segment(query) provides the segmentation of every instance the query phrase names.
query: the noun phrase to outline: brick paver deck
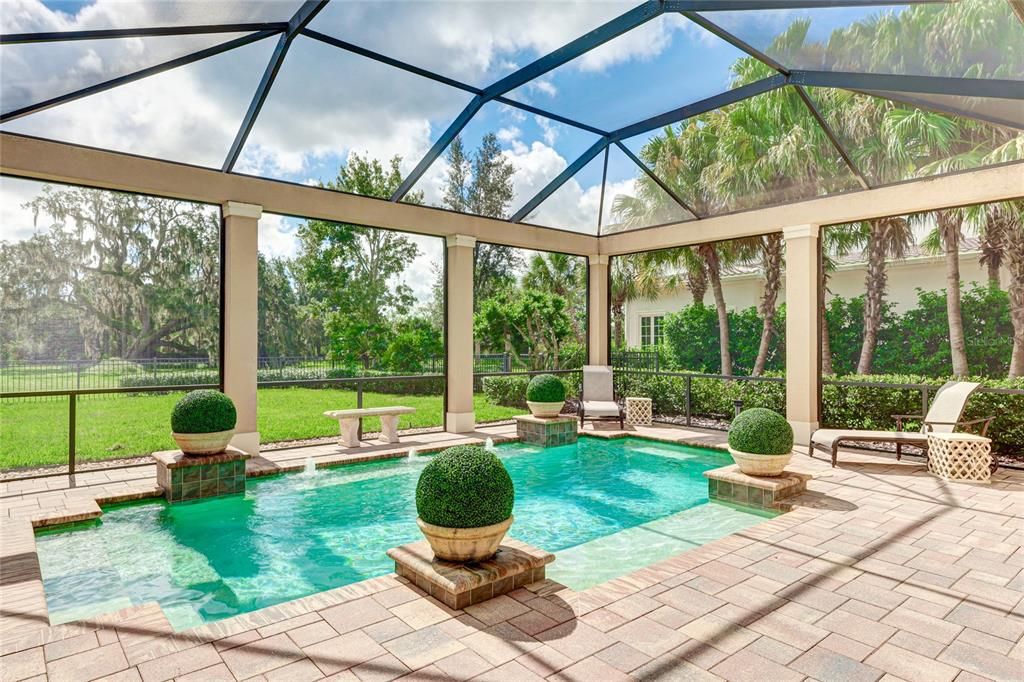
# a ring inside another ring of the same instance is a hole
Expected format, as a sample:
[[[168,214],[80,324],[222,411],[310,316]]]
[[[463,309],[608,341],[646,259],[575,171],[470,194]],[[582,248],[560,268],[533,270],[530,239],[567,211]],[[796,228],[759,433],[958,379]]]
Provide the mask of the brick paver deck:
[[[836,469],[800,453],[791,467],[814,476],[789,513],[581,593],[547,580],[457,612],[446,608],[394,574],[369,580],[175,634],[155,603],[82,622],[51,627],[48,623],[30,525],[55,513],[92,514],[98,498],[154,494],[151,469],[115,470],[79,476],[74,488],[63,478],[0,485],[0,680],[289,680],[584,680],[594,682],[631,679],[830,680],[1024,680],[1024,474],[999,470],[990,485],[946,483],[929,475],[920,463],[847,453]],[[327,446],[270,453],[267,466],[300,466],[310,454],[322,462],[366,456]],[[722,435],[666,427],[640,428],[638,432],[657,438],[721,442]],[[477,437],[508,435],[508,427],[482,429]],[[462,440],[444,433],[432,443]],[[616,433],[597,424],[602,436]]]

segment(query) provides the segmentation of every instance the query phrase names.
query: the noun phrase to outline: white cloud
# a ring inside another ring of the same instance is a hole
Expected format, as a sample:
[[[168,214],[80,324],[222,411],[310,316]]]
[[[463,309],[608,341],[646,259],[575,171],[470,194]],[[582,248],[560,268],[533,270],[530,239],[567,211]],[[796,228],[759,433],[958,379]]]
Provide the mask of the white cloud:
[[[30,238],[33,234],[41,230],[34,225],[34,218],[32,210],[22,206],[40,193],[42,186],[41,182],[25,180],[0,175],[0,241],[15,242]],[[42,225],[42,229],[46,229],[47,225]]]
[[[505,143],[509,143],[521,137],[522,133],[521,129],[515,126],[505,127],[498,130],[496,134],[498,140]]]
[[[295,232],[302,221],[297,219],[277,214],[264,213],[259,221],[259,229],[258,240],[260,252],[265,256],[271,258],[291,258],[297,255],[299,244]]]

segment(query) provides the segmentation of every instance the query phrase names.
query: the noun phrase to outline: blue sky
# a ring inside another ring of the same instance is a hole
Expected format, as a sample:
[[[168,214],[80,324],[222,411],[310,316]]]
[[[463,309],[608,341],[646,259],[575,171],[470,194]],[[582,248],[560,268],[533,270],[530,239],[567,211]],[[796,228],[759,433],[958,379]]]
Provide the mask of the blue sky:
[[[408,173],[469,100],[467,93],[301,37],[294,42],[236,169],[242,172],[307,184],[332,179],[353,152],[384,160],[399,154]],[[640,3],[617,0],[528,2],[505,0],[389,2],[335,0],[313,21],[311,28],[478,86],[485,86]],[[276,40],[272,39],[3,125],[3,129],[215,167],[223,160]],[[728,90],[730,66],[742,53],[680,15],[672,14],[657,18],[511,92],[509,97],[609,130]],[[66,1],[4,0],[3,32],[97,28],[227,21],[281,20],[301,4],[296,0],[269,2]],[[128,39],[38,46],[5,46],[2,51],[4,97],[51,95],[165,60],[168,40]],[[492,102],[468,124],[462,135],[468,149],[474,149],[485,132],[497,133],[507,159],[515,168],[516,210],[594,142],[593,134]],[[874,8],[707,13],[760,48],[798,16],[813,17],[812,37],[823,38],[835,27],[882,10]],[[600,155],[539,208],[532,222],[594,233],[604,160]],[[629,193],[638,170],[616,149],[609,156],[605,211],[617,193]],[[270,219],[264,231],[266,250],[280,256],[294,251],[294,221]],[[440,205],[446,165],[442,156],[417,184],[431,204]],[[420,279],[440,253],[434,241],[424,244],[415,276]],[[16,86],[38,88],[16,92]]]

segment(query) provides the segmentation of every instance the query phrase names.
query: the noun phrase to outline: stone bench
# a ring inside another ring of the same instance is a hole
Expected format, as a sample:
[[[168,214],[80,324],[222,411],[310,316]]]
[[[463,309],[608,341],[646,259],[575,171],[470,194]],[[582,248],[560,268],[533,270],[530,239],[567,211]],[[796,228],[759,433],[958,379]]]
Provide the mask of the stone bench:
[[[415,408],[400,406],[393,407],[367,408],[325,411],[324,416],[338,420],[340,432],[339,445],[350,448],[359,447],[359,425],[362,418],[367,417],[379,417],[381,422],[381,440],[387,443],[399,443],[397,428],[399,415],[415,413]]]

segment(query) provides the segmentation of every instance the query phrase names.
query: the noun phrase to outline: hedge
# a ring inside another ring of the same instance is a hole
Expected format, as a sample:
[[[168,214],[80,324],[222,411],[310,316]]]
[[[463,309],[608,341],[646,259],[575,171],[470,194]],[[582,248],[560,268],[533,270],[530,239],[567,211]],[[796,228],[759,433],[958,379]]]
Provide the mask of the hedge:
[[[492,404],[504,406],[526,408],[526,402],[527,388],[530,381],[530,375],[523,374],[521,375],[504,375],[483,377],[481,381],[482,389],[485,396]],[[557,378],[564,384],[566,398],[572,398],[580,395],[581,375],[574,373],[557,375]]]
[[[365,370],[358,373],[350,369],[322,369],[293,367],[281,369],[257,369],[257,379],[259,383],[286,381],[315,381],[329,379],[362,377],[366,379],[363,383],[364,390],[409,395],[438,395],[444,392],[444,377],[432,378],[414,378],[398,381],[371,381],[375,378],[393,376],[391,372],[372,370]],[[192,372],[167,374],[128,376],[120,378],[121,387],[175,386],[213,384],[218,384],[220,380],[219,373],[211,370],[201,370]],[[355,384],[341,384],[340,387],[355,390]]]
[[[822,425],[829,427],[890,430],[896,427],[892,414],[921,414],[921,394],[919,389],[899,389],[864,386],[842,386],[826,383],[822,390]],[[785,386],[783,382],[733,381],[694,377],[692,381],[691,412],[692,416],[713,418],[730,421],[734,413],[733,400],[742,399],[744,408],[762,407],[785,413]],[[1004,453],[1024,453],[1024,395],[975,392],[968,404],[964,419],[995,416],[988,435],[993,438],[995,450]],[[619,396],[651,397],[655,414],[667,417],[683,416],[686,411],[685,378],[620,371],[616,373],[616,389]],[[910,375],[853,375],[834,379],[862,383],[925,384],[939,388],[946,380]],[[1024,379],[1000,379],[976,378],[984,387],[1024,390]],[[779,372],[768,376],[782,376]]]

